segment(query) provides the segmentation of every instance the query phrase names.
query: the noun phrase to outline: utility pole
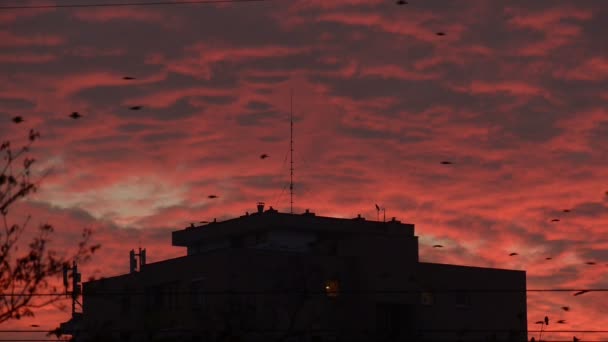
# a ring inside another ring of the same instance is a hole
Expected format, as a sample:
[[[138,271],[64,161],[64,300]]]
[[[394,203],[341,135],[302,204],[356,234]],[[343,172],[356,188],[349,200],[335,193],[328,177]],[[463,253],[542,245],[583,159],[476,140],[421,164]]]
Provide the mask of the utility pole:
[[[76,304],[79,304],[82,308],[82,304],[78,302],[78,298],[82,292],[81,285],[81,273],[78,272],[76,261],[74,261],[71,268],[72,280],[72,290],[70,293],[69,289],[68,272],[70,271],[70,267],[67,265],[63,265],[63,283],[64,283],[66,298],[71,294],[72,302],[72,315],[74,318],[76,311]]]
[[[293,89],[291,89],[290,92],[290,166],[290,213],[293,214],[293,169],[294,171],[293,164],[293,143],[294,145],[293,138]]]

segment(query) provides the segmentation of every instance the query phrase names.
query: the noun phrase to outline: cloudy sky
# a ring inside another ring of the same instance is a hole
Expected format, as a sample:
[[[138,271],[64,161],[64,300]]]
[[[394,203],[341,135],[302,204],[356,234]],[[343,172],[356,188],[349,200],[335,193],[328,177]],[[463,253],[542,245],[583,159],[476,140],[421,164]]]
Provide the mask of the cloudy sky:
[[[55,245],[69,251],[82,228],[91,227],[102,246],[93,262],[83,266],[83,279],[127,273],[129,249],[146,246],[150,262],[186,254],[183,249],[170,247],[170,232],[202,220],[227,219],[254,211],[257,200],[289,212],[289,135],[290,95],[293,91],[295,212],[309,208],[319,215],[376,219],[375,202],[386,208],[386,215],[416,225],[422,261],[527,270],[527,288],[607,288],[608,254],[608,40],[605,35],[607,1],[466,1],[412,0],[402,7],[385,0],[272,0],[249,3],[0,10],[0,135],[16,144],[24,142],[31,127],[40,131],[42,138],[33,146],[37,174],[48,173],[37,193],[10,213],[15,221],[30,213],[34,224],[48,222],[56,226]],[[550,327],[557,330],[592,330],[608,326],[605,291],[573,297],[571,292],[533,293],[528,293],[529,329],[545,316],[567,323]],[[28,329],[32,323],[48,329],[69,318],[67,311],[48,306],[31,319],[7,323],[2,327]],[[5,1],[0,5],[107,4],[109,0]],[[608,339],[608,334],[581,333],[586,340]],[[17,125],[9,119],[20,114],[25,121]],[[83,116],[76,121],[67,116],[76,110]]]

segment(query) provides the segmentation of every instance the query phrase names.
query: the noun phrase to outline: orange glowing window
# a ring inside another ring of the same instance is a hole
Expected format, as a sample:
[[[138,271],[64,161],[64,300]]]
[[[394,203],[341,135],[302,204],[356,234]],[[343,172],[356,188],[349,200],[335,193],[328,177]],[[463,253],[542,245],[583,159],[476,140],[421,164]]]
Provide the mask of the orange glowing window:
[[[337,297],[339,293],[339,284],[338,280],[327,280],[325,283],[325,289],[327,296],[332,297]]]

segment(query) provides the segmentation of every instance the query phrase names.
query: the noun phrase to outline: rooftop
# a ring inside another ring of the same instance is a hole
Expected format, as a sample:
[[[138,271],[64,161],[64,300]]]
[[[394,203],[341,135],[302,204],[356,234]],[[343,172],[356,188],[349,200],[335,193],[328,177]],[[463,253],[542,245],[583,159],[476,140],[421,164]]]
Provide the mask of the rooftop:
[[[340,234],[397,235],[414,236],[414,224],[408,224],[402,223],[394,218],[385,222],[367,220],[359,215],[352,219],[318,216],[308,210],[301,214],[281,213],[271,207],[265,211],[258,208],[258,212],[244,215],[239,217],[220,222],[216,221],[197,226],[193,225],[182,230],[172,232],[172,245],[185,247],[197,241],[212,239],[243,234],[243,233],[268,230],[313,231]]]

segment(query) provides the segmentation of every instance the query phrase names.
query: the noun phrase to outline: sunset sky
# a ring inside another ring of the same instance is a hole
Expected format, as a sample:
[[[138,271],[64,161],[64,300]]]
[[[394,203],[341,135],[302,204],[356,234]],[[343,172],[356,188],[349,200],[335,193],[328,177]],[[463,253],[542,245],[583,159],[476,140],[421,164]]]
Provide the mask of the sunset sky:
[[[15,207],[9,218],[16,221],[31,213],[33,226],[47,222],[55,225],[54,247],[72,252],[84,227],[94,229],[94,241],[103,244],[91,263],[82,266],[83,279],[127,273],[129,249],[145,246],[149,262],[185,255],[185,249],[171,246],[171,232],[197,221],[232,218],[254,210],[259,200],[281,211],[289,212],[289,138],[290,94],[293,90],[295,213],[309,209],[319,215],[376,219],[375,203],[386,208],[386,217],[414,224],[422,261],[526,270],[528,289],[567,288],[608,288],[608,45],[608,1],[472,1],[414,0],[400,7],[392,0],[272,0],[255,2],[185,5],[0,10],[0,135],[18,145],[24,143],[31,127],[42,133],[32,150],[38,175],[48,172],[37,193]],[[544,315],[567,322],[548,326],[549,330],[596,330],[608,327],[608,293],[594,292],[575,297],[570,292],[529,292],[528,297],[529,330],[538,330]],[[50,306],[36,312],[36,317],[4,323],[0,329],[52,329],[69,318],[69,311]],[[105,4],[118,0],[3,1],[0,5]],[[607,340],[608,333],[547,333],[545,339],[578,337],[587,340]],[[26,120],[18,125],[10,120],[18,114]],[[78,121],[68,117],[74,110],[83,115]],[[17,338],[47,337],[22,333]],[[144,106],[136,112],[128,107]]]

